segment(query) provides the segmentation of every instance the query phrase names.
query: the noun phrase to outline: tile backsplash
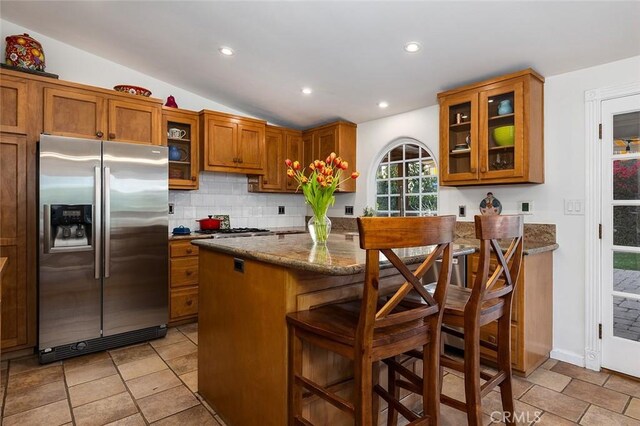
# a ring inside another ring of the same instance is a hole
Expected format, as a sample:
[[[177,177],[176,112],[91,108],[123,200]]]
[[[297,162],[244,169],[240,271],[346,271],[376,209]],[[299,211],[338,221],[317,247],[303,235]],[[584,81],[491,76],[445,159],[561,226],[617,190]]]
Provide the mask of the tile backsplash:
[[[230,227],[252,227],[265,228],[303,226],[307,210],[302,194],[276,194],[254,193],[248,192],[248,184],[246,175],[206,172],[201,172],[199,190],[191,191],[169,190],[169,203],[174,203],[174,214],[169,215],[169,230],[182,225],[192,230],[199,229],[196,219],[201,219],[213,214],[225,214],[230,216]],[[279,206],[285,206],[285,215],[278,214]]]

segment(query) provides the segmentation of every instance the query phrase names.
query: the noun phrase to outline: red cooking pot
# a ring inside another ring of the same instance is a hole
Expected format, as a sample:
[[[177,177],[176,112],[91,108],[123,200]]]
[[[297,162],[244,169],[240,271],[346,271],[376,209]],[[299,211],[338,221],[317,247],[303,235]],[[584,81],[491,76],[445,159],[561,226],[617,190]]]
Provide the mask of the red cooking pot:
[[[200,225],[200,229],[203,230],[213,230],[220,229],[220,226],[221,220],[216,218],[213,218],[210,214],[207,219],[204,219],[196,220]]]

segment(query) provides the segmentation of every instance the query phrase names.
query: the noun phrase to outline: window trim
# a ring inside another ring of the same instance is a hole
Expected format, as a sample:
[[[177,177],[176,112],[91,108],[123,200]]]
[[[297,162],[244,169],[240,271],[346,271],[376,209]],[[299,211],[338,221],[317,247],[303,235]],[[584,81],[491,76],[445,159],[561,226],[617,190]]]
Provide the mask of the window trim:
[[[424,143],[412,137],[403,136],[394,139],[381,148],[381,149],[374,158],[374,160],[371,164],[369,172],[369,178],[367,183],[369,188],[367,192],[367,201],[366,206],[376,208],[377,193],[376,176],[378,167],[384,156],[397,147],[406,144],[413,144],[425,150],[430,155],[438,169],[437,180],[437,189],[435,193],[437,198],[437,205],[436,214],[440,214],[441,201],[439,181],[440,183],[439,165],[436,157],[431,149]]]

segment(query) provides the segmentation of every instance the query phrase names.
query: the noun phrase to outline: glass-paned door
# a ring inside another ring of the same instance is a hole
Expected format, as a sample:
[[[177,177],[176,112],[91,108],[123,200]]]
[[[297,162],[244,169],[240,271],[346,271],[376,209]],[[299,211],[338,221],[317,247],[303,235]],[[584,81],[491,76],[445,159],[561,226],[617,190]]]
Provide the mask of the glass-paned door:
[[[603,169],[602,210],[603,227],[602,258],[602,311],[603,315],[602,366],[606,368],[634,376],[640,377],[640,113],[640,94],[602,102],[602,123],[603,127],[602,148]]]

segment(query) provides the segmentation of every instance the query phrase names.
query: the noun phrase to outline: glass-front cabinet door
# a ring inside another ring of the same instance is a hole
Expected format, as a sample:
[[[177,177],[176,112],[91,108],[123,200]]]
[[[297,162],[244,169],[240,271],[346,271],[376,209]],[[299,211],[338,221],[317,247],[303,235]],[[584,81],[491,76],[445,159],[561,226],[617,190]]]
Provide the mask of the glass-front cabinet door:
[[[198,178],[198,116],[195,112],[184,110],[177,110],[173,108],[163,107],[163,124],[165,143],[169,150],[169,189],[198,189],[199,185]]]
[[[518,177],[523,176],[524,160],[524,110],[523,106],[524,98],[524,83],[521,81],[509,82],[497,85],[479,93],[480,113],[479,139],[480,149],[480,179]]]
[[[462,181],[478,179],[478,94],[473,93],[445,99],[441,106],[440,133],[445,137],[441,137],[442,179],[448,181]]]

